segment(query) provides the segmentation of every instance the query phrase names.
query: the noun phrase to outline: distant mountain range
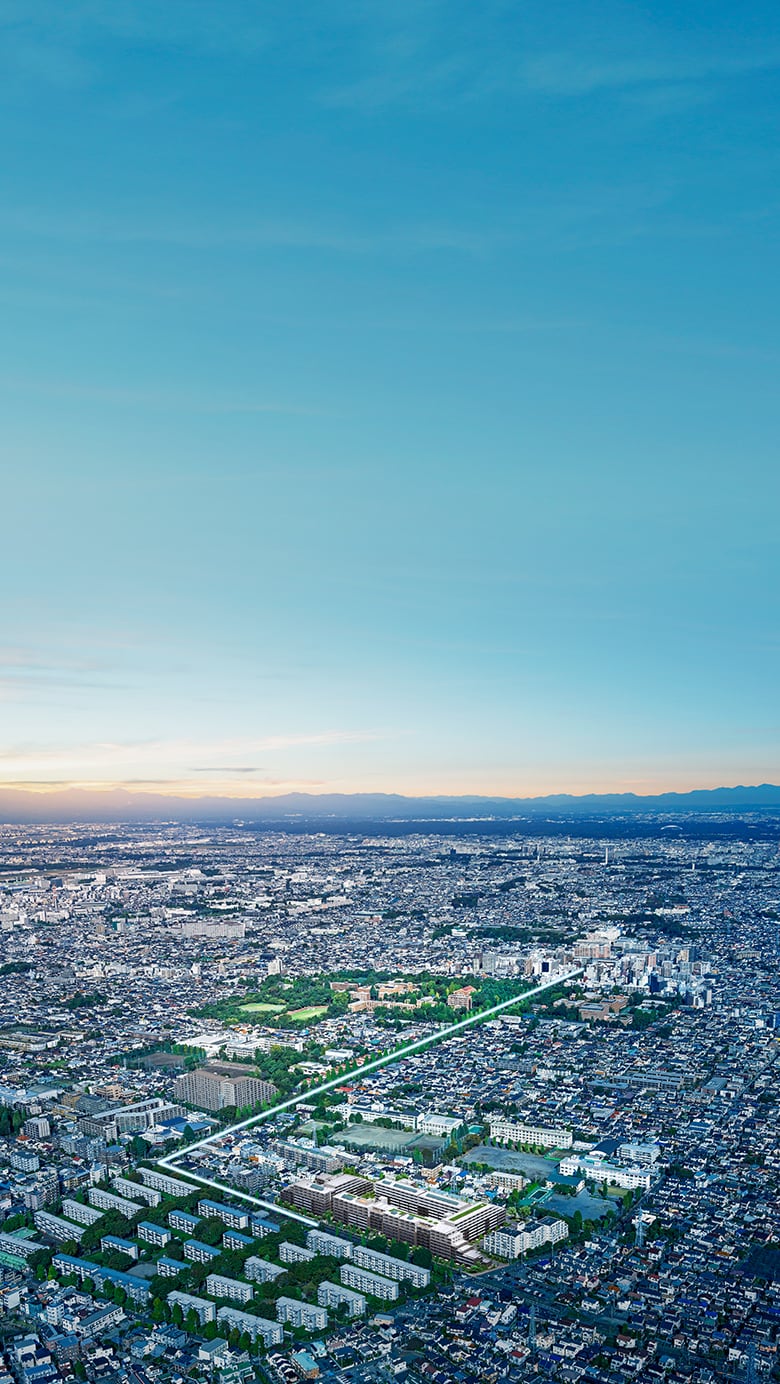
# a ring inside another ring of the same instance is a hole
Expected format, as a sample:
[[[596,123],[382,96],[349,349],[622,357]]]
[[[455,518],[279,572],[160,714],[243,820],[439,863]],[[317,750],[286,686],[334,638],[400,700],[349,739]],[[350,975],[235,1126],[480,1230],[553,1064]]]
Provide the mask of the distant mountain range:
[[[89,791],[65,790],[43,794],[16,789],[0,790],[0,823],[110,823],[115,822],[248,823],[293,823],[342,820],[352,823],[394,821],[496,820],[620,816],[640,814],[780,812],[780,785],[764,784],[756,786],[723,787],[643,796],[631,793],[574,795],[556,794],[531,798],[460,796],[407,797],[393,794],[292,794],[264,798],[188,797],[135,793],[124,790]]]

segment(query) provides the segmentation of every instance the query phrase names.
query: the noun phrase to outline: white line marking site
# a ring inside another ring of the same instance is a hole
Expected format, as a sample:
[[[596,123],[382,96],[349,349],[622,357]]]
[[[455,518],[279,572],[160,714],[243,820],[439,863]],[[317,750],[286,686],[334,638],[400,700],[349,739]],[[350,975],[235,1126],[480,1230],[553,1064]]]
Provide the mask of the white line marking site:
[[[307,1102],[330,1090],[342,1086],[447,1039],[475,1025],[483,1022],[583,973],[581,967],[556,976],[542,984],[484,1010],[475,1011],[462,1019],[365,1062],[350,1071],[328,1079],[317,1086],[300,1091],[271,1107],[178,1150],[156,1161],[156,1166],[178,1174],[194,1182],[248,1202],[264,1210],[296,1220],[309,1226],[317,1226],[319,1222],[274,1202],[267,1201],[179,1166],[180,1161],[199,1149],[220,1142],[231,1135],[267,1120],[303,1102]]]

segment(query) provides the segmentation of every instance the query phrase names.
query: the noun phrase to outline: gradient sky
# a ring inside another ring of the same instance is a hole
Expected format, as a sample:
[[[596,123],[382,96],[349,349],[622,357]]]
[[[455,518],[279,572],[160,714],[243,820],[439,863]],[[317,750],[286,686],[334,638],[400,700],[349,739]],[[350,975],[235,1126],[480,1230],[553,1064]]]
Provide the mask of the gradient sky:
[[[0,0],[0,403],[3,417],[0,504],[0,783],[117,785],[245,794],[299,789],[514,793],[663,788],[780,780],[778,580],[778,270],[780,12],[776,3],[605,3],[306,0]]]

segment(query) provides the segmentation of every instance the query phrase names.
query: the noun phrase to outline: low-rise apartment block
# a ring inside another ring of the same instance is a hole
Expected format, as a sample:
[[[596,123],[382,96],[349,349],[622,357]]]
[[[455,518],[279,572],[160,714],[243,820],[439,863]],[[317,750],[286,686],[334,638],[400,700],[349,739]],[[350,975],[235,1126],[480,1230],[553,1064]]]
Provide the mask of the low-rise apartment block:
[[[172,1232],[164,1227],[152,1222],[142,1221],[137,1224],[136,1232],[139,1239],[156,1247],[164,1247],[172,1238]]]
[[[190,1239],[184,1242],[183,1249],[184,1258],[190,1262],[204,1264],[220,1256],[221,1250],[196,1239]]]
[[[312,1229],[307,1232],[306,1240],[308,1248],[316,1254],[341,1259],[348,1259],[352,1257],[354,1246],[352,1242],[344,1238],[331,1234],[319,1229]]]
[[[149,1295],[149,1284],[137,1277],[117,1270],[113,1270],[73,1256],[58,1252],[53,1258],[52,1263],[55,1269],[69,1275],[73,1274],[82,1281],[89,1277],[99,1289],[106,1284],[122,1287],[133,1302],[144,1303]]]
[[[338,1171],[349,1159],[343,1151],[328,1147],[319,1148],[308,1145],[302,1145],[286,1141],[278,1141],[275,1145],[275,1151],[283,1160],[286,1168],[303,1167],[315,1171],[328,1173]]]
[[[416,1287],[427,1287],[430,1282],[430,1270],[381,1252],[373,1250],[362,1245],[355,1245],[351,1260],[360,1267],[397,1281],[408,1281]]]
[[[398,1282],[361,1268],[351,1263],[345,1263],[340,1269],[340,1277],[343,1285],[355,1289],[384,1301],[392,1301],[397,1300],[399,1293]]]
[[[229,1229],[244,1230],[249,1224],[250,1219],[249,1212],[240,1207],[214,1201],[207,1198],[202,1198],[197,1205],[198,1214],[203,1218],[219,1218]]]
[[[243,1270],[246,1277],[252,1281],[260,1283],[267,1282],[272,1282],[283,1274],[287,1272],[284,1267],[256,1256],[249,1256],[244,1263]]]
[[[115,1192],[132,1200],[144,1202],[151,1207],[159,1206],[162,1196],[159,1190],[143,1185],[115,1174],[112,1178],[112,1185]]]
[[[243,1303],[249,1302],[253,1296],[252,1284],[215,1273],[210,1273],[206,1278],[206,1289],[210,1296],[217,1298],[224,1298]]]
[[[217,1310],[213,1301],[175,1290],[168,1293],[167,1301],[170,1306],[179,1305],[185,1317],[191,1310],[195,1313],[201,1326],[216,1319]]]
[[[241,1251],[249,1248],[253,1243],[252,1237],[236,1230],[227,1230],[223,1233],[222,1240],[222,1248]]]
[[[550,1128],[534,1124],[512,1121],[503,1117],[491,1116],[488,1121],[490,1137],[511,1143],[525,1144],[535,1147],[568,1148],[572,1147],[573,1137],[571,1131],[560,1128]]]
[[[84,1227],[44,1210],[36,1210],[33,1217],[36,1229],[49,1238],[59,1243],[67,1243],[71,1241],[80,1242]]]
[[[231,1328],[235,1327],[239,1332],[248,1334],[253,1342],[261,1338],[265,1347],[281,1344],[284,1338],[284,1332],[282,1324],[263,1317],[259,1317],[228,1306],[220,1306],[217,1311],[217,1321],[227,1323]]]
[[[503,1259],[512,1260],[546,1244],[554,1244],[568,1237],[568,1227],[564,1221],[553,1217],[546,1217],[540,1220],[523,1224],[506,1225],[498,1228],[485,1237],[483,1245],[487,1252]]]
[[[127,1255],[134,1261],[138,1259],[139,1255],[138,1247],[134,1241],[121,1237],[113,1235],[106,1235],[101,1237],[100,1244],[100,1248],[102,1253],[118,1252]]]
[[[97,1187],[89,1188],[88,1197],[91,1206],[98,1208],[102,1211],[111,1210],[117,1211],[126,1218],[131,1219],[143,1210],[143,1205]]]
[[[315,1251],[311,1249],[292,1243],[285,1241],[279,1245],[278,1255],[281,1262],[285,1264],[290,1264],[308,1262],[315,1258]]]
[[[174,1229],[183,1231],[188,1234],[194,1234],[202,1218],[201,1217],[182,1210],[172,1210],[168,1216],[168,1224]]]
[[[84,1226],[92,1225],[100,1219],[103,1213],[101,1209],[84,1204],[70,1198],[65,1198],[62,1203],[62,1212],[65,1217]]]
[[[187,1196],[195,1190],[194,1185],[155,1170],[141,1167],[137,1170],[144,1184],[148,1187],[158,1190],[167,1196],[178,1197]]]
[[[269,1235],[279,1233],[281,1227],[279,1224],[271,1220],[266,1216],[257,1212],[252,1212],[250,1216],[250,1228],[253,1238],[258,1239],[262,1239]]]
[[[365,1296],[343,1285],[324,1280],[318,1286],[318,1304],[323,1307],[336,1309],[343,1304],[347,1306],[347,1315],[351,1319],[364,1315],[367,1305]]]
[[[328,1324],[328,1313],[326,1309],[320,1306],[283,1296],[276,1301],[277,1321],[296,1327],[303,1327],[308,1330],[313,1331],[324,1329]]]
[[[41,1250],[45,1250],[46,1246],[41,1242],[8,1233],[0,1232],[0,1252],[25,1260]]]

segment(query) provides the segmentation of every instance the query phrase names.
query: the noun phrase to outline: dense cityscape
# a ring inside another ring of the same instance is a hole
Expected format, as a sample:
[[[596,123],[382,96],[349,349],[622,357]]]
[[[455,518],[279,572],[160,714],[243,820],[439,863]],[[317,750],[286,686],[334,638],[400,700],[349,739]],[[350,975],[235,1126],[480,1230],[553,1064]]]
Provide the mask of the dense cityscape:
[[[775,822],[686,825],[671,818],[593,830],[426,832],[318,833],[184,826],[2,827],[0,834],[0,916],[3,988],[0,998],[0,1260],[4,1380],[36,1384],[72,1379],[137,1384],[307,1379],[455,1384],[506,1379],[718,1381],[777,1377],[780,1316],[780,1113],[778,1109],[780,866]]]

